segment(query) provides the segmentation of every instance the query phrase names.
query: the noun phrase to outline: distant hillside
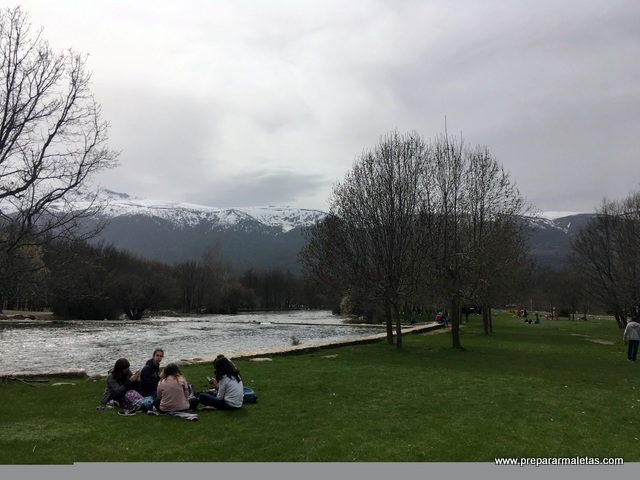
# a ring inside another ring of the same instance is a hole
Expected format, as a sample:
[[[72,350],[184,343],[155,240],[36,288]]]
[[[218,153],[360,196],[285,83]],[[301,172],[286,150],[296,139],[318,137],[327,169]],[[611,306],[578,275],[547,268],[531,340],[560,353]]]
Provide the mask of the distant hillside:
[[[278,269],[289,270],[293,273],[299,273],[296,254],[303,247],[304,239],[301,226],[286,231],[255,221],[247,220],[233,226],[216,224],[205,221],[188,226],[179,226],[166,219],[138,214],[117,216],[109,221],[109,225],[93,242],[102,241],[146,258],[172,263],[201,258],[202,254],[209,245],[218,243],[224,257],[228,258],[237,269],[244,270],[253,267],[260,269]]]
[[[571,242],[577,233],[587,222],[594,215],[581,213],[552,219],[548,219],[539,217],[528,219],[532,226],[528,239],[528,243],[530,247],[532,256],[536,258],[541,265],[560,267],[566,263],[567,257],[571,250]]]
[[[110,206],[104,211],[104,215],[109,221],[108,227],[93,242],[104,242],[146,258],[172,263],[201,258],[203,252],[208,246],[217,242],[220,246],[223,254],[239,272],[249,268],[289,270],[297,275],[301,270],[296,257],[306,242],[302,231],[324,217],[326,213],[321,211],[288,207],[217,208],[190,204],[155,201],[136,198],[123,194],[105,191]],[[593,214],[562,214],[548,214],[524,218],[532,227],[528,240],[532,255],[542,264],[558,267],[563,265],[570,250],[571,239]],[[77,199],[80,207],[83,199]]]
[[[218,242],[223,254],[237,270],[242,271],[252,267],[260,269],[280,269],[297,274],[301,271],[297,261],[297,254],[304,244],[303,230],[325,216],[325,212],[287,207],[217,208],[188,204],[161,202],[132,198],[127,195],[108,192],[110,204],[103,214],[109,219],[108,227],[93,241],[106,243],[144,257],[170,263],[201,258],[203,252],[210,245]]]

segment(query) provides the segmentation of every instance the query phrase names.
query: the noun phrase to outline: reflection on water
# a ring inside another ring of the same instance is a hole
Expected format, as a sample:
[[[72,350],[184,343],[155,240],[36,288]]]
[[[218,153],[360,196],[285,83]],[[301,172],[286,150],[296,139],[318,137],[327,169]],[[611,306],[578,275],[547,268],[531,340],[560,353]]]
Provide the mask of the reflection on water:
[[[128,358],[134,371],[142,367],[156,347],[164,348],[165,356],[162,365],[179,360],[197,358],[209,358],[221,353],[232,356],[264,349],[290,346],[294,335],[302,345],[318,341],[367,336],[381,331],[370,328],[331,324],[342,323],[339,318],[326,311],[297,311],[293,312],[240,314],[235,316],[219,315],[188,317],[162,317],[141,321],[73,321],[57,323],[36,324],[30,323],[3,325],[0,321],[0,374],[27,372],[43,373],[84,369],[88,374],[104,373],[113,366],[116,359],[122,357]],[[281,322],[301,323],[303,325],[285,324]]]

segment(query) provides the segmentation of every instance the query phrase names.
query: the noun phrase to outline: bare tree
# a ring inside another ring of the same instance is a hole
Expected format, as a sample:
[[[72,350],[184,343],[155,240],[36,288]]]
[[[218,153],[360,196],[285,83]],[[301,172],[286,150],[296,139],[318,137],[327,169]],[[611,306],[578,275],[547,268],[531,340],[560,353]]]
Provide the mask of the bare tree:
[[[202,271],[202,276],[203,306],[209,312],[215,312],[220,310],[223,303],[222,300],[224,288],[228,284],[231,268],[228,262],[224,258],[222,248],[218,241],[207,247],[203,253],[200,263]]]
[[[509,177],[484,146],[468,150],[462,142],[443,135],[428,145],[415,133],[404,136],[394,132],[382,140],[378,147],[362,156],[342,183],[334,188],[330,213],[325,220],[310,230],[309,241],[301,256],[305,271],[322,284],[357,298],[377,302],[386,312],[388,342],[393,342],[392,321],[395,320],[399,349],[401,345],[400,308],[406,304],[420,303],[426,299],[444,299],[451,309],[453,347],[460,348],[459,330],[461,298],[471,298],[479,283],[496,282],[490,275],[507,263],[496,260],[508,250],[499,251],[499,245],[507,240],[512,247],[510,259],[523,253],[524,237],[517,234],[520,215],[524,212],[524,202]],[[485,299],[490,290],[485,288]]]
[[[461,305],[462,298],[473,298],[473,289],[484,283],[485,288],[483,295],[485,300],[494,298],[495,290],[487,288],[490,282],[497,282],[498,269],[511,265],[520,258],[523,251],[524,237],[520,235],[521,216],[527,211],[527,207],[510,177],[485,147],[466,148],[463,141],[443,134],[434,141],[433,177],[436,181],[432,191],[436,234],[432,247],[432,262],[438,272],[438,297],[447,298],[451,308],[452,347],[461,348],[459,333]],[[510,242],[512,248],[499,251],[498,245]]]
[[[141,259],[130,257],[128,268],[110,268],[105,281],[106,292],[110,298],[130,320],[140,320],[147,310],[154,310],[167,305],[174,305],[179,295],[179,289],[176,281],[171,276],[171,267],[160,262]]]
[[[173,276],[178,286],[180,293],[180,308],[183,313],[191,313],[196,307],[196,292],[198,288],[199,281],[202,277],[201,269],[197,262],[193,260],[188,260],[174,265],[173,270]]]
[[[500,302],[509,303],[509,299],[516,298],[530,286],[533,269],[533,264],[525,238],[526,228],[526,222],[521,222],[497,222],[492,228],[492,236],[491,241],[485,241],[482,254],[478,256],[479,261],[476,265],[471,276],[471,290],[470,295],[474,304],[482,306],[483,323],[485,334],[493,333],[492,316],[492,307]]]
[[[81,220],[97,213],[102,206],[97,199],[98,193],[88,194],[82,190],[98,171],[116,166],[118,154],[106,146],[108,123],[102,119],[100,106],[96,103],[89,89],[91,75],[86,66],[86,56],[72,51],[55,53],[42,36],[42,29],[33,32],[26,13],[17,8],[0,10],[0,254],[7,263],[13,254],[28,245],[39,245],[54,238],[83,238],[95,233],[83,229]],[[71,206],[71,196],[84,195],[85,207],[79,211]]]
[[[425,185],[429,147],[416,132],[405,135],[394,132],[384,137],[374,149],[364,152],[342,182],[334,187],[329,215],[309,231],[309,241],[300,256],[305,272],[322,284],[377,304],[385,311],[388,343],[393,343],[393,323],[396,328],[397,347],[402,348],[400,307],[418,291],[426,259],[427,246],[429,242],[428,215],[423,215],[424,206],[429,202],[429,190]]]
[[[626,325],[626,318],[640,303],[640,249],[637,242],[640,237],[640,192],[633,192],[621,201],[604,201],[594,217],[580,231],[572,243],[572,264],[584,278],[589,296],[613,314],[619,327],[623,329]]]
[[[569,265],[556,271],[556,280],[557,288],[560,300],[561,309],[567,312],[571,320],[575,320],[581,306],[585,310],[583,305],[585,296],[584,294],[586,283],[582,275]]]

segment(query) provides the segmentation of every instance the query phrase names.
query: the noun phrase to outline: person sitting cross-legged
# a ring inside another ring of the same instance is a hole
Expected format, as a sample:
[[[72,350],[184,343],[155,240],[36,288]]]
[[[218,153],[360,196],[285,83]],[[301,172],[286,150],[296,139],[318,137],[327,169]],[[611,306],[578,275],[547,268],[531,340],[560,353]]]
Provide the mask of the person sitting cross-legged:
[[[116,406],[123,406],[125,402],[125,395],[128,390],[138,390],[139,386],[139,375],[131,373],[129,361],[125,358],[119,358],[115,363],[114,367],[109,370],[103,395],[101,399],[101,403],[105,404],[109,407]]]
[[[214,362],[214,378],[210,382],[213,387],[217,388],[217,395],[215,396],[205,392],[199,394],[198,397],[199,402],[206,407],[211,407],[217,410],[235,410],[241,408],[243,402],[244,392],[244,388],[240,372],[230,360],[223,356],[219,356]]]
[[[178,365],[174,363],[170,363],[164,369],[160,376],[161,378],[158,384],[157,391],[157,397],[153,403],[156,410],[161,413],[167,413],[186,412],[190,410],[195,410],[198,403],[198,398],[190,398],[189,386]]]

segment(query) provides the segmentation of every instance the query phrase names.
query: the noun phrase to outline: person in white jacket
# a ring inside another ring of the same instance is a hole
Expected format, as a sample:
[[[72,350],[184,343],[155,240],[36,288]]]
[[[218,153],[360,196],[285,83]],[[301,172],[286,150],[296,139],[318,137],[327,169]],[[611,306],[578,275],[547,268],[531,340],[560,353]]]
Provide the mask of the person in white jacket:
[[[236,410],[242,407],[243,402],[244,388],[241,376],[239,371],[231,361],[220,354],[214,362],[215,378],[210,380],[210,384],[217,389],[217,397],[205,392],[198,394],[198,401],[206,407],[218,410]]]
[[[627,357],[628,361],[632,362],[636,362],[636,358],[639,344],[640,344],[640,323],[638,323],[638,316],[634,315],[629,323],[628,322],[625,328],[623,336],[623,340],[624,344],[628,346],[627,353]]]

